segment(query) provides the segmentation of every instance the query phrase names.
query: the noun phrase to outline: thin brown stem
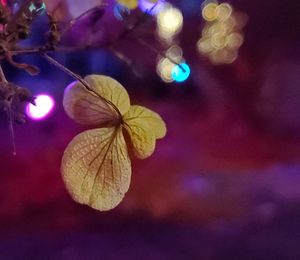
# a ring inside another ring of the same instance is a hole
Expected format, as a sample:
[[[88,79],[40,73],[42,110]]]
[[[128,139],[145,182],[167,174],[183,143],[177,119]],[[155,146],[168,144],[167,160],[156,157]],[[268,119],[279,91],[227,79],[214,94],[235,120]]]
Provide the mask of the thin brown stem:
[[[186,71],[181,64],[176,61],[171,57],[170,57],[163,51],[159,50],[151,45],[147,42],[142,39],[138,38],[136,38],[137,42],[141,44],[142,45],[143,45],[156,54],[161,56],[169,60],[175,65],[176,65],[185,73]]]
[[[16,149],[15,138],[13,124],[13,114],[11,108],[12,100],[6,101],[7,103],[6,109],[5,109],[7,114],[9,126],[10,137],[12,142],[12,149],[13,155],[16,155]],[[0,79],[2,83],[8,83],[1,65],[0,66]]]
[[[7,112],[9,123],[9,129],[12,145],[12,152],[15,157],[16,155],[16,148],[15,137],[13,123],[13,116],[11,108],[9,107],[8,111]]]
[[[12,55],[25,54],[25,55],[28,54],[32,54],[42,52],[40,47],[32,47],[34,48],[24,49],[16,49],[10,50],[10,52]],[[53,50],[48,49],[50,50],[46,50],[45,52],[47,52],[56,51],[52,49]]]
[[[77,80],[89,91],[93,93],[101,99],[112,107],[118,115],[121,120],[122,116],[122,115],[118,108],[117,108],[115,104],[114,104],[109,100],[108,100],[100,95],[92,89],[91,88],[87,82],[79,75],[73,72],[69,69],[45,53],[43,53],[43,56],[47,61],[66,73],[67,74]]]
[[[88,89],[86,90],[92,91],[88,85],[82,78],[81,76],[73,72],[63,65],[48,55],[49,54],[43,53],[43,57],[47,59],[46,60],[58,68],[66,73],[70,76],[79,81]]]
[[[50,47],[46,48],[42,46],[38,47],[34,47],[25,49],[13,49],[9,51],[11,54],[15,55],[24,54],[22,55],[30,54],[41,53],[60,52],[72,52],[86,50],[90,50],[95,49],[88,46],[78,47],[69,47],[65,46],[54,48]]]
[[[133,25],[133,26],[125,30],[111,43],[110,47],[112,48],[118,43],[124,39],[127,38],[129,34],[130,34],[135,30],[141,25],[145,22],[148,17],[149,13],[150,13],[156,8],[157,4],[156,2],[147,12],[146,12],[140,17],[137,20]]]
[[[108,6],[108,4],[106,3],[101,4],[103,5],[96,6],[92,8],[87,10],[77,17],[69,21],[67,25],[62,32],[61,35],[63,35],[67,32],[72,29],[73,25],[78,21],[87,15],[100,8],[104,8]]]
[[[6,78],[3,70],[1,64],[0,66],[0,78],[2,83],[7,83],[8,82]]]

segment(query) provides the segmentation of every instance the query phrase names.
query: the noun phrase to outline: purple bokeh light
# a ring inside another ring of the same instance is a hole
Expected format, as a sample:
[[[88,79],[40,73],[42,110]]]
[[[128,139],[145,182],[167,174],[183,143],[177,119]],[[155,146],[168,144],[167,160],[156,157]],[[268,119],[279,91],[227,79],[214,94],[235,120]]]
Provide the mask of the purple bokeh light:
[[[55,103],[54,99],[50,96],[46,94],[39,94],[41,95],[37,95],[35,101],[36,105],[30,104],[28,104],[26,108],[26,112],[27,116],[33,120],[42,120],[46,118],[53,110],[55,105]]]
[[[155,15],[159,13],[164,7],[166,3],[165,2],[165,1],[160,0],[155,3],[150,2],[152,1],[146,0],[143,0],[139,1],[139,6],[141,10],[145,12],[151,10],[151,8],[155,5],[156,5],[149,14],[153,14]]]

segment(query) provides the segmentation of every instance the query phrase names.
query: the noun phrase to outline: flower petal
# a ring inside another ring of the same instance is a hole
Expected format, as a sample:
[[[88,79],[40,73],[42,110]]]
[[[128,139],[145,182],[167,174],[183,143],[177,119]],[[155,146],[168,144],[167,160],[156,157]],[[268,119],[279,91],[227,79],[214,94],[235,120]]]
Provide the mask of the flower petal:
[[[84,78],[84,79],[89,85],[91,89],[101,96],[107,100],[111,102],[117,107],[121,114],[122,115],[124,115],[129,110],[130,106],[130,99],[128,94],[126,90],[119,82],[112,78],[107,76],[99,75],[89,75]]]
[[[68,190],[74,200],[82,204],[88,205],[98,210],[103,211],[109,210],[117,206],[121,201],[128,190],[131,176],[131,163],[128,155],[127,148],[122,132],[121,128],[102,128],[100,129],[88,130],[76,136],[69,144],[64,153],[61,166],[63,179]]]
[[[133,148],[134,153],[138,158],[143,159],[148,157],[154,152],[156,140],[158,138],[162,138],[166,133],[166,127],[164,122],[158,114],[144,107],[134,105],[130,107],[129,111],[125,114],[123,118],[125,123],[125,128],[130,135],[131,141]]]
[[[64,93],[63,104],[65,110],[69,117],[71,118],[79,124],[88,125],[102,126],[113,125],[118,121],[118,114],[103,100],[99,98],[96,94],[92,92],[87,90],[81,83],[77,82],[72,82],[66,89]]]
[[[84,78],[92,91],[88,91],[81,83],[77,81],[70,84],[66,89],[64,94],[63,105],[67,114],[78,123],[86,125],[105,126],[116,126],[120,121],[120,114],[126,113],[129,110],[130,104],[128,93],[122,85],[113,79],[109,77],[97,75],[91,75]]]
[[[127,114],[125,114],[124,119],[127,123],[131,121],[139,122],[141,124],[147,124],[151,130],[152,131],[154,131],[155,136],[158,140],[159,139],[163,138],[166,134],[167,131],[165,123],[159,114],[147,108],[140,106],[136,105],[132,105],[129,110]]]

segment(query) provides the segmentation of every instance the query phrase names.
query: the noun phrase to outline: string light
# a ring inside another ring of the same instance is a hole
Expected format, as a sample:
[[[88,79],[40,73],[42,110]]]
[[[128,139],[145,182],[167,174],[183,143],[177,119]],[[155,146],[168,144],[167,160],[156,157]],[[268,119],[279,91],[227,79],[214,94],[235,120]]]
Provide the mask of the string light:
[[[174,81],[172,77],[172,71],[174,67],[174,63],[172,63],[169,59],[165,58],[161,58],[158,63],[157,66],[157,72],[158,74],[164,82],[169,83],[170,83]]]
[[[232,9],[231,5],[227,3],[223,3],[217,6],[215,11],[216,13],[217,19],[220,21],[224,21],[230,17],[232,13],[233,10]]]
[[[187,80],[189,78],[190,74],[190,68],[187,63],[182,63],[179,65],[175,65],[172,70],[172,78],[177,82],[183,82]]]
[[[213,21],[217,19],[217,13],[216,8],[217,10],[218,4],[216,3],[213,2],[206,4],[202,10],[202,16],[205,20],[211,22],[209,21]]]
[[[31,3],[31,5],[29,7],[29,11],[31,12],[36,11],[34,12],[42,14],[46,9],[46,6],[44,2],[38,7],[37,6],[37,5],[33,3]]]
[[[116,0],[118,4],[119,3],[121,5],[122,5],[131,10],[137,8],[138,6],[138,0]]]
[[[35,100],[36,105],[35,106],[32,104],[28,104],[25,111],[28,117],[34,120],[42,120],[44,119],[53,111],[55,103],[53,98],[51,96],[44,94],[40,94],[42,95],[38,95]]]
[[[239,33],[232,33],[226,37],[226,42],[227,46],[231,49],[239,49],[243,43],[244,39],[244,37]]]
[[[173,37],[181,31],[183,24],[183,16],[181,11],[170,4],[165,4],[163,9],[158,13],[157,18],[158,34],[161,38],[166,39],[172,38]]]
[[[177,45],[172,45],[166,52],[166,56],[170,58],[174,61],[179,63],[181,62],[183,58],[182,59],[183,55],[183,51],[181,47]]]
[[[189,76],[191,71],[189,66],[184,60],[183,56],[183,52],[180,46],[176,45],[172,45],[166,52],[166,57],[158,57],[157,70],[158,75],[160,76],[163,81],[167,83],[176,82],[183,82],[188,79]]]
[[[202,36],[197,43],[197,48],[200,54],[207,56],[213,64],[232,63],[237,59],[239,49],[242,45],[244,41],[244,37],[242,31],[243,26],[245,26],[247,19],[244,14],[234,12],[233,7],[228,3],[210,2],[206,1],[202,6],[202,17],[207,22],[202,31]]]

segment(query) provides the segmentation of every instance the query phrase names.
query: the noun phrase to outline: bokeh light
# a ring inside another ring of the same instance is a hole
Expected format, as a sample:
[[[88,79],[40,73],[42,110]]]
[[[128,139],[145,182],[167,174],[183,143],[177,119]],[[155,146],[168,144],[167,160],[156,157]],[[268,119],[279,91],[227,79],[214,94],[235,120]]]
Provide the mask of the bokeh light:
[[[141,0],[139,1],[139,5],[140,9],[144,12],[148,12],[151,15],[157,15],[162,9],[163,11],[164,5],[167,4],[163,1],[159,0],[157,2],[153,2],[149,0]],[[151,10],[151,12],[148,11]]]
[[[202,4],[202,16],[206,23],[202,31],[202,37],[198,41],[196,45],[197,49],[200,54],[208,57],[213,64],[228,64],[234,62],[238,56],[238,52],[244,41],[242,29],[247,24],[247,16],[244,14],[235,12],[229,3],[222,3],[220,4],[216,1],[207,1]]]
[[[126,7],[129,9],[134,9],[138,7],[138,0],[117,0],[117,3]]]
[[[26,113],[28,117],[34,120],[42,120],[44,119],[53,111],[55,103],[53,98],[50,96],[45,94],[41,94],[37,96],[36,97],[35,101],[36,105],[30,104],[27,105],[26,109]]]
[[[164,82],[169,83],[173,82],[174,80],[172,76],[172,71],[174,67],[174,63],[172,62],[167,58],[162,58],[158,61],[157,68],[157,72],[158,74]]]
[[[177,45],[173,45],[171,46],[170,46],[168,50],[166,52],[166,56],[170,58],[176,62],[179,63],[182,61],[183,53],[183,51],[181,47]]]
[[[114,15],[116,19],[121,21],[124,20],[124,15],[128,15],[130,14],[130,10],[127,7],[120,4],[116,4],[114,7],[114,11],[113,9]]]
[[[172,38],[172,37],[180,32],[182,28],[183,24],[183,17],[182,12],[178,9],[169,4],[165,4],[163,9],[159,12],[157,16],[158,34],[161,38],[166,39]]]
[[[238,55],[237,51],[236,50],[232,50],[225,48],[223,49],[216,50],[211,53],[210,54],[210,60],[215,64],[229,64],[233,62],[237,59]]]
[[[212,35],[211,40],[212,46],[216,49],[223,49],[226,45],[226,37],[222,31],[219,32]]]
[[[213,51],[214,48],[213,47],[211,42],[211,38],[207,37],[202,37],[197,43],[197,48],[199,52],[203,54],[207,54]]]
[[[227,19],[231,16],[232,12],[232,8],[230,4],[226,3],[223,3],[217,6],[215,12],[216,10],[216,15],[218,20],[221,21],[223,21]]]
[[[158,58],[157,69],[157,73],[161,78],[164,82],[169,83],[176,81],[177,82],[182,82],[186,80],[189,76],[190,74],[190,70],[189,66],[185,63],[185,61],[183,57],[183,52],[182,48],[178,45],[175,44],[170,46],[166,52],[164,57],[159,56]],[[180,64],[179,66],[175,64]]]
[[[212,2],[207,4],[206,4],[202,10],[202,17],[207,21],[213,21],[217,19],[217,10],[216,12],[218,5],[219,4]]]
[[[34,11],[41,14],[44,13],[45,9],[46,11],[46,7],[45,3],[42,3],[38,8],[36,4],[32,3],[31,4],[29,7],[30,12],[33,12]]]
[[[226,37],[226,43],[228,47],[232,49],[236,49],[240,48],[243,43],[244,39],[244,37],[239,33],[232,33]]]
[[[190,74],[190,68],[187,63],[182,63],[179,65],[177,65],[173,67],[172,72],[172,77],[174,81],[179,82],[183,82],[187,80],[189,78]]]

